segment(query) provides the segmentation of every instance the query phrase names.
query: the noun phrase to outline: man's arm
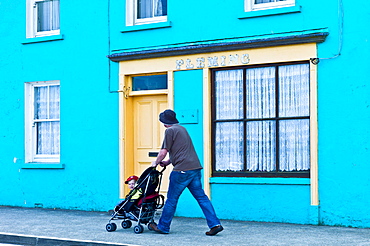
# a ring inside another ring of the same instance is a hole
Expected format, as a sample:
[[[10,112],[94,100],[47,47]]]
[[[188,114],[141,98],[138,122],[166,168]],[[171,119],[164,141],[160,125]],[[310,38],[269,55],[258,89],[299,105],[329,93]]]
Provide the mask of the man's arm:
[[[164,161],[163,160],[166,156],[168,152],[167,149],[161,149],[158,154],[156,159],[157,160],[152,162],[152,167],[155,167],[162,162],[164,167],[168,165],[171,163],[170,160]],[[161,165],[162,167],[162,164]]]

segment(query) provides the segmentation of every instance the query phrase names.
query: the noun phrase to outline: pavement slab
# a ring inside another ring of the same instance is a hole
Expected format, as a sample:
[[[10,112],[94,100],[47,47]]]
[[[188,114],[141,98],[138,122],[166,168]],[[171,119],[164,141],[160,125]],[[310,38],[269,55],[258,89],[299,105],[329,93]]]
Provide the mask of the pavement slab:
[[[63,245],[73,246],[82,245],[140,245],[145,246],[202,245],[254,245],[258,246],[283,245],[339,246],[370,246],[370,229],[291,224],[221,220],[224,230],[215,236],[206,236],[205,233],[208,229],[205,219],[201,218],[189,218],[175,217],[172,222],[170,234],[159,234],[150,230],[144,225],[144,232],[140,234],[135,234],[133,228],[123,229],[119,220],[114,221],[117,225],[117,230],[113,232],[107,232],[105,227],[111,216],[106,212],[97,212],[34,208],[25,208],[0,206],[0,244],[9,244],[46,246]],[[31,238],[35,241],[23,241]],[[155,221],[159,219],[157,214]],[[10,236],[14,239],[9,240]]]

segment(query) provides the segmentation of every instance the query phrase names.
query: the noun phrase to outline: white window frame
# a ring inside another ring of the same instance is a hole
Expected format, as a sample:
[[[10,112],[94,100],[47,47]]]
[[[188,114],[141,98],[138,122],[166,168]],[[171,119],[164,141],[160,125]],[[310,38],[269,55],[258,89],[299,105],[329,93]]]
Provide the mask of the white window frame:
[[[138,19],[137,16],[137,0],[127,0],[126,3],[126,25],[129,26],[139,25],[146,24],[154,23],[165,22],[167,21],[167,15],[165,16],[151,17],[153,18]]]
[[[36,87],[60,85],[60,81],[41,81],[37,82],[29,82],[25,83],[25,163],[60,163],[60,154],[56,155],[37,155],[36,152],[37,145],[36,140],[37,142],[37,137],[36,120],[34,119],[35,111],[35,89]],[[60,119],[53,119],[52,121],[60,121]]]
[[[296,0],[288,0],[284,1],[267,3],[256,4],[255,5],[254,0],[245,0],[245,10],[246,12],[262,10],[278,8],[286,7],[295,6],[296,2]]]
[[[37,29],[37,7],[36,3],[45,1],[47,0],[26,0],[26,34],[27,38],[31,38],[38,37],[46,36],[59,35],[60,33],[60,29],[55,30],[38,32]]]

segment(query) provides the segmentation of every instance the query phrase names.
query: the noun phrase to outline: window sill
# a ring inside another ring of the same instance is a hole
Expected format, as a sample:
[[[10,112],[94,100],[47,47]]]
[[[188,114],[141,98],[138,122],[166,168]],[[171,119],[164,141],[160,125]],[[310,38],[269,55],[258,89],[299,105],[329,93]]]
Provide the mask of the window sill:
[[[124,27],[121,31],[121,33],[132,32],[146,30],[156,29],[163,28],[167,28],[172,26],[171,22],[170,21],[164,22],[145,24],[129,26]]]
[[[293,13],[297,13],[301,12],[301,6],[294,6],[290,7],[284,7],[272,9],[260,10],[253,11],[247,12],[242,13],[238,19],[243,19],[259,17],[266,16],[276,15]]]
[[[213,177],[211,178],[210,179],[210,183],[213,184],[247,184],[266,185],[310,185],[310,179],[308,178],[255,178],[233,177]]]
[[[56,163],[26,163],[21,166],[22,169],[64,169],[65,167],[65,165],[64,164]]]
[[[64,39],[64,35],[60,34],[61,35],[44,36],[41,37],[27,38],[22,42],[22,44],[26,44],[35,43],[46,42],[53,41],[62,40]]]

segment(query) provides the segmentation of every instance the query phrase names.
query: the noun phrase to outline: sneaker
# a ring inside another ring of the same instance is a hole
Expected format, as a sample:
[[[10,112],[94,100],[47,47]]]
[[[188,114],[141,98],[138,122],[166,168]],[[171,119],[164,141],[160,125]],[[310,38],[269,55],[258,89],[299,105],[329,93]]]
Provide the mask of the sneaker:
[[[205,233],[205,234],[209,236],[213,236],[222,231],[223,229],[224,228],[220,225],[219,225],[217,226],[216,226],[212,228],[211,229],[211,230]]]

